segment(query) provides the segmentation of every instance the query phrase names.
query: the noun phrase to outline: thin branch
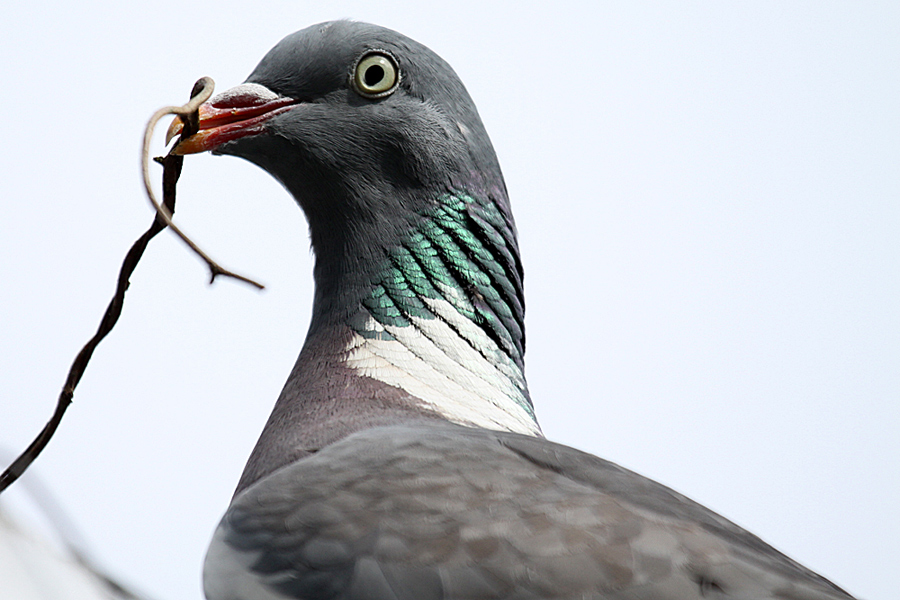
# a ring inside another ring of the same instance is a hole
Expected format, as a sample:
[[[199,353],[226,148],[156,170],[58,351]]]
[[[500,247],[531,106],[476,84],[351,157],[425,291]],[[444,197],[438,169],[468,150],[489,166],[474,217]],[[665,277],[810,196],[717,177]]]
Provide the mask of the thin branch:
[[[194,242],[173,223],[171,212],[157,201],[150,182],[149,167],[150,146],[154,129],[160,119],[170,114],[178,115],[186,121],[185,131],[190,124],[192,130],[196,130],[198,120],[197,111],[200,105],[211,96],[214,85],[213,80],[207,76],[199,80],[195,86],[196,96],[188,103],[181,107],[166,107],[158,110],[150,119],[146,127],[143,141],[141,163],[144,184],[148,198],[159,216],[169,228],[205,262],[210,270],[210,284],[220,275],[231,277],[247,283],[260,289],[264,289],[263,285],[249,278],[230,271],[222,267],[212,259]],[[165,160],[176,156],[170,153]],[[189,137],[182,132],[182,139]]]
[[[183,163],[183,157],[169,153],[163,160],[163,206],[157,203],[150,189],[147,169],[148,143],[153,127],[162,115],[176,113],[186,122],[181,136],[188,137],[198,131],[198,107],[212,93],[213,81],[209,78],[203,78],[196,83],[192,92],[192,100],[184,106],[164,109],[156,113],[148,125],[142,149],[142,164],[146,187],[157,212],[149,229],[132,245],[125,258],[120,269],[115,295],[108,306],[96,333],[79,352],[70,369],[52,417],[30,445],[0,476],[0,493],[16,480],[38,456],[54,434],[66,410],[71,403],[77,386],[97,345],[113,328],[121,314],[125,293],[129,286],[129,280],[150,240],[167,226],[171,227],[197,251],[195,247],[170,221],[175,208],[176,186]],[[218,267],[202,253],[198,251],[213,271],[213,279],[217,273],[234,277],[262,288],[259,284],[229,273]]]

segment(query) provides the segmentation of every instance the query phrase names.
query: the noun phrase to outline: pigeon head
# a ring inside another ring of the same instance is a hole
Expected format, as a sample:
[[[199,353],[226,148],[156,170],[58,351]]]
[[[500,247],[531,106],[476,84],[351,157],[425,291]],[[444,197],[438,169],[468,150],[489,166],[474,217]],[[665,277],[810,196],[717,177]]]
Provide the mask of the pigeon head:
[[[213,97],[201,113],[201,133],[181,143],[176,151],[183,154],[205,151],[242,157],[262,167],[280,181],[301,204],[310,222],[317,251],[326,228],[333,231],[335,222],[352,223],[389,216],[399,225],[449,191],[476,186],[505,195],[504,184],[494,151],[473,103],[461,81],[449,65],[428,48],[392,30],[364,23],[336,21],[310,27],[285,37],[262,60],[244,84]]]

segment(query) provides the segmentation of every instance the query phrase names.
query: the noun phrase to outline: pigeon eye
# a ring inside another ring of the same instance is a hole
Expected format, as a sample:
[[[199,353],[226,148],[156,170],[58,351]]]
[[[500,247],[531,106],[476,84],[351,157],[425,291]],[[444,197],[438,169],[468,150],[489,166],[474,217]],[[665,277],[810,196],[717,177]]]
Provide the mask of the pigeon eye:
[[[399,72],[393,57],[383,51],[374,51],[364,55],[357,61],[352,78],[353,87],[359,94],[367,98],[381,98],[394,92],[399,82]]]

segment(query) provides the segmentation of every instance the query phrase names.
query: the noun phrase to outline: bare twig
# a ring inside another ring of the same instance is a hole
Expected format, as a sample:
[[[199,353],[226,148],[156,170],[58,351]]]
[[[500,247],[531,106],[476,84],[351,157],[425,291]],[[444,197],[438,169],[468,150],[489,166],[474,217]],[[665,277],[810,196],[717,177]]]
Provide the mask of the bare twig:
[[[32,443],[0,476],[0,493],[13,483],[39,455],[55,432],[66,410],[71,403],[76,388],[97,345],[113,328],[121,314],[125,293],[129,286],[129,280],[150,240],[168,225],[181,237],[207,262],[213,274],[213,280],[217,274],[238,278],[262,289],[259,284],[240,276],[235,275],[219,267],[204,254],[172,224],[171,217],[174,212],[176,185],[183,163],[183,157],[169,153],[163,160],[163,206],[158,205],[150,187],[147,165],[149,152],[149,141],[153,127],[162,115],[174,113],[180,115],[185,123],[182,138],[192,135],[198,131],[198,106],[211,95],[213,84],[211,78],[203,78],[195,84],[190,102],[182,107],[170,107],[157,112],[148,124],[142,148],[142,167],[147,192],[157,212],[150,227],[131,247],[124,260],[120,270],[115,294],[107,308],[96,333],[81,350],[73,362],[58,400],[54,414]]]
[[[150,146],[154,129],[160,119],[170,114],[179,115],[185,123],[185,131],[190,126],[196,132],[198,118],[197,113],[199,106],[211,96],[214,85],[213,80],[207,76],[199,80],[195,86],[196,96],[188,103],[181,107],[167,107],[160,109],[151,117],[145,130],[141,163],[144,184],[148,198],[160,217],[168,227],[182,239],[207,265],[211,273],[210,284],[214,281],[216,277],[220,275],[234,278],[252,285],[260,289],[264,289],[263,285],[247,277],[232,272],[222,267],[212,259],[195,243],[174,224],[171,212],[157,201],[150,182],[149,167]],[[164,160],[175,159],[176,155],[170,154]],[[189,137],[182,131],[182,139]]]

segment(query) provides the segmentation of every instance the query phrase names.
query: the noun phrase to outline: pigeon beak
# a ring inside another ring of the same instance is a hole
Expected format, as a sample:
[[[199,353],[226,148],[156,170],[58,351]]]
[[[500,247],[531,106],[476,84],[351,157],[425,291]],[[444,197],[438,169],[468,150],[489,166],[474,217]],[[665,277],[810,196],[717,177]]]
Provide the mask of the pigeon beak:
[[[237,86],[213,97],[199,108],[199,132],[180,141],[171,152],[180,155],[191,154],[214,150],[226,142],[264,132],[263,124],[269,119],[290,109],[298,101],[276,94],[262,85],[249,83]],[[167,132],[166,144],[183,130],[183,123],[180,117],[175,117]]]

